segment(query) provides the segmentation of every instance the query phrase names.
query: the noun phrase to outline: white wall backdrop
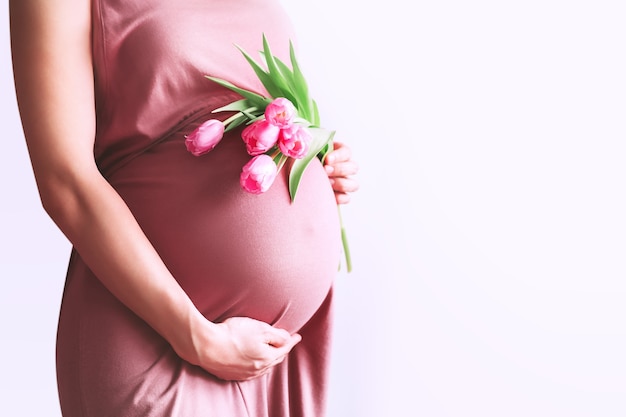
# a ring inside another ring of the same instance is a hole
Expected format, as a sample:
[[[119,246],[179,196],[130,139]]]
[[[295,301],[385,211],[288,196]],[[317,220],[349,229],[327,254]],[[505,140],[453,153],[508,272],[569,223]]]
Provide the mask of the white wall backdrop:
[[[340,273],[337,283],[338,303],[330,417],[422,416],[427,417],[623,417],[626,413],[626,229],[626,4],[617,0],[438,1],[434,2],[319,0],[314,3],[284,1],[297,26],[301,61],[319,101],[323,121],[352,146],[360,167],[361,190],[343,210],[356,266],[351,274]],[[6,0],[0,12],[0,83],[3,136],[0,157],[0,334],[0,414],[14,416],[59,416],[54,378],[54,335],[69,246],[40,207],[20,127],[13,93]]]

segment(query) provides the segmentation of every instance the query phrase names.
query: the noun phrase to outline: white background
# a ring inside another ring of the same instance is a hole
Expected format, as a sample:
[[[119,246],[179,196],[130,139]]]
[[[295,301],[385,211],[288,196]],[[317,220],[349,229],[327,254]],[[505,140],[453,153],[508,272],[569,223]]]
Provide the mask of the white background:
[[[626,8],[620,0],[432,1],[428,2],[320,0],[312,3],[284,1],[297,26],[301,60],[321,108],[323,121],[351,146],[360,165],[361,191],[342,209],[353,252],[355,271],[338,275],[338,301],[330,417],[426,416],[483,417],[622,417],[626,415],[626,97]],[[12,92],[6,0],[0,10],[1,151],[0,156],[0,414],[10,416],[58,416],[54,371],[54,335],[69,246],[40,207]]]

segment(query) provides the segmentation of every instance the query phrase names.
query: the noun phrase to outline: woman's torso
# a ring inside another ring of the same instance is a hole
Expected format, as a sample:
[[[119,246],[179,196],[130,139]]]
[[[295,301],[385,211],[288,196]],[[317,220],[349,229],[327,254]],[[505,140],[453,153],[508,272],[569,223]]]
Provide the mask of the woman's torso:
[[[225,90],[203,76],[208,75],[224,78],[242,87],[261,92],[263,88],[236,46],[241,47],[252,54],[261,49],[262,33],[267,36],[276,55],[288,58],[288,43],[294,36],[290,22],[277,0],[93,0],[93,51],[94,56],[97,122],[97,133],[95,153],[98,164],[105,175],[117,164],[168,133],[187,117],[202,109],[209,108],[219,101]]]
[[[326,174],[317,160],[307,169],[295,203],[289,202],[285,169],[267,194],[258,196],[245,193],[238,185],[239,171],[249,158],[236,131],[230,132],[210,154],[197,158],[186,152],[183,145],[184,136],[203,120],[214,116],[209,111],[239,98],[203,76],[210,75],[226,79],[241,87],[263,92],[262,86],[236,46],[252,53],[261,49],[263,33],[267,36],[274,54],[288,61],[289,42],[294,36],[289,20],[276,0],[94,0],[94,56],[96,79],[97,132],[95,153],[100,169],[124,199],[174,275],[209,319],[218,320],[234,315],[246,315],[297,330],[315,311],[327,294],[339,263],[339,231],[336,207]]]

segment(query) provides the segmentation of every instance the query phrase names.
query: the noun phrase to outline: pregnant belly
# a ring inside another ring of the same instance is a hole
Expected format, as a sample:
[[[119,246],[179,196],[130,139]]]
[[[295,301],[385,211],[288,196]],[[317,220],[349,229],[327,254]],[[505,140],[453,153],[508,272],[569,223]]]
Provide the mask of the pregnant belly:
[[[269,191],[260,195],[247,194],[239,185],[240,168],[250,159],[237,133],[228,134],[216,148],[207,155],[195,158],[185,150],[182,132],[154,146],[113,173],[108,179],[127,203],[146,234],[176,279],[207,318],[215,322],[234,316],[252,317],[294,331],[303,326],[319,307],[328,293],[340,262],[340,242],[337,210],[327,176],[317,159],[307,168],[294,203],[290,202],[287,187],[287,171],[283,170]]]

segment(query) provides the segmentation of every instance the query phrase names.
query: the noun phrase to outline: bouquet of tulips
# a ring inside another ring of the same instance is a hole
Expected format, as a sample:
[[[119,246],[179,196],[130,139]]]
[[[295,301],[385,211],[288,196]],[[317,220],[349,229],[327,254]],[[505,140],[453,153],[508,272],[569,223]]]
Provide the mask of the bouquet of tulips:
[[[241,136],[252,159],[241,169],[240,182],[243,189],[251,193],[258,194],[267,191],[287,160],[291,158],[292,162],[289,174],[289,190],[291,201],[295,200],[299,183],[308,164],[316,157],[322,161],[333,147],[332,142],[335,133],[321,128],[318,108],[316,103],[309,95],[309,90],[296,58],[293,46],[290,42],[290,56],[291,68],[272,54],[267,39],[263,35],[263,49],[260,53],[266,68],[257,63],[250,55],[240,48],[239,49],[254,71],[268,93],[269,97],[241,88],[225,80],[209,76],[207,78],[241,95],[241,99],[213,111],[235,113],[224,121],[213,119],[206,121],[186,137],[185,143],[188,151],[197,156],[201,155],[213,149],[221,139],[224,133],[245,123],[246,127],[242,131]],[[351,262],[346,233],[340,215],[342,240],[347,270],[351,272]]]

